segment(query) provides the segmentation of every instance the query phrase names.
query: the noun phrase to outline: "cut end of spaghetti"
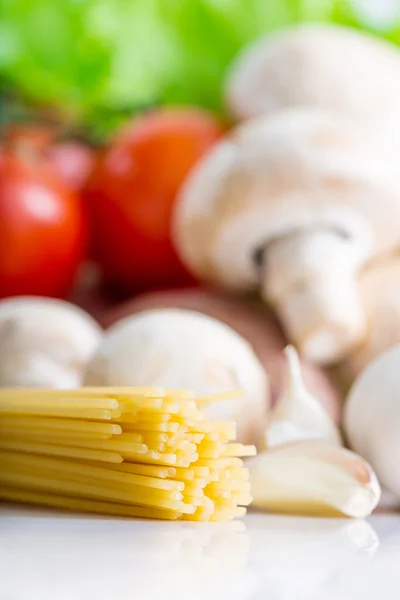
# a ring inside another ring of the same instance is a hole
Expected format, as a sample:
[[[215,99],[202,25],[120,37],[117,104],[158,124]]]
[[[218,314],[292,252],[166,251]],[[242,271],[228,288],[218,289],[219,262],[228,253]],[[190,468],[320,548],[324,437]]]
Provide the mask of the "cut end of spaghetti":
[[[251,500],[248,474],[240,457],[254,456],[256,447],[235,443],[235,423],[227,421],[209,421],[201,409],[216,401],[237,397],[238,392],[195,399],[192,392],[185,390],[165,390],[161,388],[83,388],[72,390],[0,389],[0,500],[33,504],[68,510],[128,517],[174,520],[211,521],[231,520],[244,515]]]

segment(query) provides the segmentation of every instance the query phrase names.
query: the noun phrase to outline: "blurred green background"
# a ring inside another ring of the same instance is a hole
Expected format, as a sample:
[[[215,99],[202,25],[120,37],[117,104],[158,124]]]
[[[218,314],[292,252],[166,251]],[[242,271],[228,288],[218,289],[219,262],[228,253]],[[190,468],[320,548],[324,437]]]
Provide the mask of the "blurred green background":
[[[261,35],[289,24],[306,21],[322,21],[342,23],[366,30],[400,43],[400,9],[398,0],[38,0],[3,0],[0,21],[0,78],[3,98],[11,96],[60,108],[74,120],[87,123],[101,132],[112,129],[124,114],[133,112],[144,106],[162,103],[193,103],[221,111],[221,82],[232,59],[245,44]]]

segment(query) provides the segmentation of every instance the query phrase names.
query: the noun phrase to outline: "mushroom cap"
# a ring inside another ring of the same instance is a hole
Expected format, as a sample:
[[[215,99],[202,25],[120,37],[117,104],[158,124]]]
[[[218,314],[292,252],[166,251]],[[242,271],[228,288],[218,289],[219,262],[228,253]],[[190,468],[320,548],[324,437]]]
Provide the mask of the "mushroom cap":
[[[259,270],[254,256],[270,242],[289,234],[321,228],[340,232],[349,245],[355,265],[361,265],[372,255],[392,249],[400,238],[400,181],[397,164],[392,153],[381,146],[371,132],[338,115],[312,108],[294,108],[249,121],[237,127],[202,160],[185,182],[174,214],[174,236],[176,246],[183,260],[198,276],[229,288],[246,289],[256,287],[259,282]]]
[[[102,329],[88,313],[67,302],[48,298],[34,297],[19,297],[0,300],[0,386],[31,386],[71,388],[81,385],[84,368],[101,342],[102,336]]]
[[[216,320],[196,312],[176,309],[158,309],[145,311],[121,320],[107,331],[102,345],[89,365],[85,380],[86,385],[111,385],[156,386],[194,390],[197,397],[241,388],[247,393],[244,398],[214,403],[207,411],[211,418],[233,418],[237,421],[238,439],[254,442],[261,438],[269,401],[269,391],[266,373],[248,342],[226,325]]]
[[[281,109],[297,106],[314,106],[343,113],[357,119],[363,119],[370,123],[382,123],[392,116],[400,124],[398,107],[400,102],[400,55],[396,47],[371,35],[348,28],[324,24],[305,24],[287,29],[253,43],[244,50],[233,64],[226,86],[226,100],[232,114],[243,120]]]

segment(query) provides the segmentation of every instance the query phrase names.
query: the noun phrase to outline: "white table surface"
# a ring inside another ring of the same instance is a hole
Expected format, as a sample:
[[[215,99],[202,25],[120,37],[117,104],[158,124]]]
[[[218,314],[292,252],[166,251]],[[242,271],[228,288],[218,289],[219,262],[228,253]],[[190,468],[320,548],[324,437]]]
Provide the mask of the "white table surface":
[[[203,524],[154,522],[65,514],[32,508],[0,505],[0,600],[184,600],[377,600],[400,600],[400,515],[380,514],[365,521],[299,518],[254,514],[249,514],[244,520],[229,523]]]

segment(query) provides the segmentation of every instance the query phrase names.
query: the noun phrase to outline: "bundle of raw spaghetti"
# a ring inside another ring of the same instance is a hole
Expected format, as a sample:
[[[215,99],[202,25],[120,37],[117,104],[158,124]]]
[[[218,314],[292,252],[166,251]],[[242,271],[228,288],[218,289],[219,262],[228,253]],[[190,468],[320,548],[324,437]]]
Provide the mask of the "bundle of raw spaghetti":
[[[190,392],[155,388],[81,388],[76,390],[5,389],[0,391],[0,499],[84,511],[148,518],[199,520],[228,520],[244,515],[251,500],[248,473],[241,458],[255,454],[255,447],[231,442],[235,439],[235,423],[209,421],[201,409],[212,402],[225,399],[228,395],[195,399]]]

